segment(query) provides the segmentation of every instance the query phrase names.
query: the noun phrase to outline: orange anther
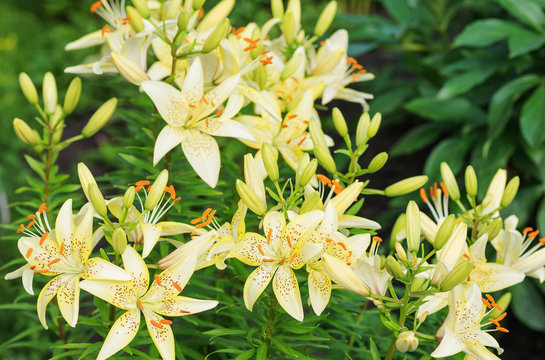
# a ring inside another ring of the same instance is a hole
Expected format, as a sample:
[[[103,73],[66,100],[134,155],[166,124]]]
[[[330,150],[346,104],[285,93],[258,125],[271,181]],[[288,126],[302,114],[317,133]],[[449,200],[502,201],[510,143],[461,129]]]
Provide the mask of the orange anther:
[[[381,238],[378,236],[373,236],[372,240],[378,242],[376,243],[380,243],[382,242],[382,238]]]
[[[163,329],[163,326],[158,322],[154,320],[150,320],[150,323],[154,326],[160,329]]]
[[[485,295],[490,302],[492,304],[496,303],[495,302],[494,298],[489,294],[487,294]]]
[[[146,180],[142,180],[137,182],[134,184],[137,186],[145,186],[150,185],[150,181]]]
[[[545,245],[545,236],[544,238],[540,238],[539,241],[542,245]]]
[[[500,311],[503,311],[502,307],[501,307],[497,304],[495,303],[490,304],[495,308]]]
[[[286,144],[290,145],[289,144],[291,143],[292,139],[288,139],[286,142]]]
[[[152,185],[149,185],[146,190],[148,193],[151,189]]]
[[[192,108],[196,108],[197,106],[193,104],[189,104],[188,106]]]
[[[220,108],[216,114],[215,116],[218,117],[223,113],[223,108]]]
[[[499,321],[500,321],[504,319],[506,317],[507,313],[504,313],[502,314],[494,320]]]
[[[201,98],[201,101],[203,101],[208,105],[209,104],[208,100],[204,97],[204,94]]]
[[[488,309],[491,309],[492,307],[488,300],[487,300],[483,298],[481,299],[483,303],[487,306]]]
[[[289,115],[288,118],[288,119],[292,119],[297,117],[297,114],[291,114],[293,115]]]
[[[166,325],[171,325],[172,323],[172,321],[166,319],[162,319],[161,318],[160,323]]]
[[[214,102],[211,100],[210,101],[211,104],[214,108],[216,106]]]
[[[496,320],[492,318],[487,319],[492,323],[498,327],[500,326],[500,323]]]
[[[427,204],[428,198],[426,192],[424,188],[420,188],[420,196],[425,204],[426,202]]]
[[[292,247],[292,244],[290,236],[288,236],[290,235],[286,236],[287,241],[290,248]]]
[[[348,254],[348,257],[351,257],[353,252],[350,250]]]
[[[358,71],[358,74],[364,74],[368,72],[366,71],[368,70],[362,69]]]
[[[205,124],[208,129],[209,126],[209,118],[206,118],[205,120]]]
[[[175,198],[172,202],[172,205],[176,204],[179,200],[180,202],[181,197],[179,197]]]
[[[528,234],[528,237],[533,240],[539,233],[539,230],[536,230]]]
[[[35,219],[36,217],[36,215],[32,214],[28,216],[27,219],[28,220]]]
[[[276,260],[274,259],[266,258],[268,259],[262,259],[263,262],[273,262]]]
[[[61,243],[60,249],[59,252],[62,256],[63,255],[64,247],[65,247],[64,243]]]
[[[262,52],[258,55],[264,55],[268,54],[271,50],[266,50]]]
[[[470,256],[468,254],[464,253],[463,256],[469,260],[470,258]]]
[[[108,25],[104,25],[104,26],[101,31],[101,34],[103,38],[106,33],[112,33],[116,30],[110,29]]]
[[[297,256],[297,252],[294,252],[291,257],[289,263],[290,264],[292,264],[295,259]]]
[[[232,32],[235,36],[236,35],[242,32],[243,30],[244,32],[245,27],[243,26],[239,28],[238,29],[234,27],[232,28]]]
[[[204,8],[201,7],[199,10],[198,17],[199,19],[203,19],[202,18],[204,14]]]
[[[251,45],[243,49],[243,51],[249,51],[254,49],[258,47],[255,45]]]
[[[346,245],[342,242],[338,242],[335,244],[341,246],[344,250],[348,250],[347,249]]]
[[[24,224],[20,224],[20,229],[17,230],[17,233],[20,233],[24,231],[25,229],[25,228]]]
[[[265,254],[262,248],[261,244],[258,244],[258,250],[261,255],[264,256]]]
[[[33,220],[27,225],[27,229],[29,229],[37,222]]]
[[[271,238],[272,234],[272,229],[269,229],[267,237],[267,244],[270,245]]]
[[[140,299],[137,299],[137,305],[143,312],[144,310],[144,308]]]
[[[44,232],[44,235],[43,233],[40,239],[39,245],[42,245],[47,238],[49,233],[48,232]],[[61,246],[61,249],[62,249],[64,245],[63,243]],[[62,254],[62,250],[61,251]]]
[[[278,264],[283,265],[286,259],[284,256],[280,261],[280,263]]]
[[[324,184],[325,185],[329,185],[331,184],[331,180],[324,175],[320,174],[317,174],[316,176],[318,180]]]
[[[324,40],[320,42],[320,45],[323,46],[326,44],[326,41]]]
[[[60,261],[61,259],[59,258],[57,258],[53,260],[47,265],[50,266],[51,266],[56,263]]]
[[[522,233],[524,234],[528,234],[526,233],[533,231],[533,228],[531,227],[527,227],[525,228],[524,228]]]
[[[356,82],[357,80],[357,75],[356,73],[352,73],[351,78],[352,76],[352,82]]]
[[[345,263],[349,266],[351,266],[351,262],[349,262]]]
[[[294,76],[291,76],[290,79],[291,79],[298,84],[299,84],[299,80]]]
[[[101,6],[102,8],[102,3],[101,1],[97,1],[95,2],[91,5],[90,10],[91,13],[95,13]]]
[[[289,126],[286,124],[281,124],[281,128],[286,128]]]
[[[306,136],[305,136],[298,142],[297,146],[301,146],[304,142],[306,140]],[[337,193],[337,192],[335,189],[336,193]],[[342,188],[341,189],[342,191]]]
[[[47,210],[46,203],[42,203],[39,208],[38,210],[38,214],[39,212],[40,214]]]
[[[343,190],[343,188],[340,183],[336,180],[332,180],[331,183],[335,188],[334,189],[335,193],[338,194]]]
[[[121,19],[122,20],[122,24],[124,25],[131,24],[131,22],[130,17],[126,17]]]
[[[500,326],[496,327],[496,330],[501,331],[499,332],[509,333],[509,330]]]
[[[50,271],[47,269],[41,269],[39,270],[34,270],[34,273],[46,273]]]
[[[265,66],[269,64],[273,64],[272,63],[273,56],[269,56],[271,57],[267,57],[264,59],[259,60],[262,65]]]
[[[329,243],[329,242],[333,242],[334,241],[330,238],[326,238],[325,241]]]
[[[34,271],[36,267],[35,265],[34,265],[30,267],[31,268],[29,269]]]
[[[183,289],[182,288],[177,282],[172,282],[173,287],[179,292],[182,292]]]
[[[156,274],[154,275],[155,281],[159,286],[161,286],[161,280],[158,274]]]
[[[203,217],[199,217],[201,218],[198,218],[191,220],[191,224],[196,224],[204,220]]]
[[[448,192],[446,187],[444,183],[442,182],[441,181],[440,185],[442,192],[447,196],[448,196]]]
[[[31,255],[33,251],[33,248],[29,248],[26,254],[26,258],[29,258]]]

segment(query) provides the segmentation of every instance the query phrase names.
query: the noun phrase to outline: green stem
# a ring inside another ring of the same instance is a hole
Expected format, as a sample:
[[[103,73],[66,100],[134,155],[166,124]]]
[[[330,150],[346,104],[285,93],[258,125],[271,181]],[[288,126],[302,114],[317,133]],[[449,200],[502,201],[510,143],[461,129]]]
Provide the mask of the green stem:
[[[408,310],[408,302],[410,298],[410,285],[406,285],[405,293],[403,299],[403,304],[400,309],[400,313],[399,322],[400,329],[403,329],[405,322]],[[392,360],[395,353],[396,348],[395,344],[396,338],[395,334],[394,334],[391,341],[385,360]],[[409,283],[412,283],[412,279]],[[411,277],[413,277],[411,273]]]
[[[272,293],[271,300],[268,315],[267,326],[265,330],[264,337],[264,341],[267,346],[267,350],[266,359],[271,359],[271,340],[273,336],[274,329],[274,325],[276,320],[276,307],[278,303],[276,297]]]

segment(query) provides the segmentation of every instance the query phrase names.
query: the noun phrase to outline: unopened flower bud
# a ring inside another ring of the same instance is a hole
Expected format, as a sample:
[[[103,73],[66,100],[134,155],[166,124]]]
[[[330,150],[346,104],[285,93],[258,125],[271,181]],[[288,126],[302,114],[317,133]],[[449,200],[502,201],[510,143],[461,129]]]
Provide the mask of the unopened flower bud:
[[[295,38],[295,34],[297,29],[296,27],[296,23],[294,15],[291,11],[287,11],[284,15],[282,19],[281,28],[283,35],[287,44],[290,45],[292,44]]]
[[[215,6],[211,9],[198,25],[197,30],[198,33],[203,32],[210,29],[219,24],[226,19],[235,4],[235,0],[222,0]]]
[[[65,96],[63,107],[64,114],[68,115],[73,112],[77,105],[79,101],[81,93],[82,87],[82,83],[80,78],[76,76],[70,83]]]
[[[55,78],[51,72],[47,72],[44,77],[42,91],[43,89],[43,94],[45,111],[49,114],[53,114],[55,112],[57,104],[57,88]]]
[[[306,196],[304,201],[300,209],[299,214],[302,214],[313,210],[320,209],[323,205],[319,194],[317,191],[313,191],[310,195]]]
[[[193,10],[197,11],[198,10],[204,5],[205,1],[206,0],[193,0],[192,4]]]
[[[128,58],[116,52],[112,52],[111,57],[112,61],[119,72],[121,76],[131,83],[135,85],[140,86],[142,82],[150,80],[146,72],[138,65]]]
[[[142,16],[141,15],[136,8],[135,8],[131,6],[127,6],[126,8],[126,12],[128,16],[130,19],[130,23],[132,27],[135,31],[137,33],[141,32],[144,28],[145,27]]]
[[[175,19],[180,11],[181,9],[181,0],[171,0],[165,4],[165,18],[168,19]]]
[[[373,138],[377,133],[380,127],[381,121],[382,118],[381,113],[376,113],[371,120],[368,128],[367,135],[368,138]]]
[[[346,122],[343,115],[337,106],[332,111],[332,115],[333,121],[335,128],[340,136],[344,138],[347,135],[348,131]]]
[[[483,232],[479,232],[479,236],[483,236],[485,232],[487,235],[489,240],[492,240],[498,236],[502,228],[503,224],[502,218],[498,217],[491,222],[485,227]]]
[[[503,313],[505,312],[509,305],[512,297],[512,293],[508,292],[504,294],[503,294],[496,303],[498,307],[495,307],[489,315],[489,317],[493,318],[497,318],[498,317]],[[497,309],[499,307],[501,310]]]
[[[415,351],[419,344],[419,341],[414,334],[414,332],[410,331],[405,331],[400,333],[396,341],[396,349],[402,353],[411,352]]]
[[[520,181],[519,177],[517,176],[516,176],[510,180],[505,188],[505,190],[501,200],[501,207],[507,207],[512,202],[516,195],[519,187]]]
[[[473,269],[473,263],[468,260],[464,260],[455,266],[449,274],[441,281],[440,286],[440,291],[445,292],[452,290],[453,288],[467,279]]]
[[[382,152],[378,154],[371,160],[371,161],[368,167],[367,172],[369,173],[373,173],[379,171],[384,166],[388,159],[388,155],[386,152]]]
[[[299,26],[301,18],[301,5],[300,0],[288,0],[288,3],[286,8],[286,12],[290,12],[294,15],[295,23],[298,27]]]
[[[50,120],[50,126],[56,130],[60,127],[62,128],[62,126],[60,126],[59,121],[62,121],[64,117],[64,115],[63,108],[59,105],[57,105],[56,110],[51,116],[49,122]]]
[[[112,244],[114,251],[118,254],[123,254],[126,248],[127,244],[127,240],[125,231],[121,228],[118,228],[113,232],[112,237]]]
[[[280,19],[282,18],[284,13],[284,9],[283,0],[272,0],[271,3],[271,11],[274,18]]]
[[[99,131],[106,123],[112,116],[117,104],[117,98],[112,98],[103,104],[91,117],[88,122],[83,129],[81,133],[84,137],[89,137],[93,135]]]
[[[424,185],[428,181],[428,177],[424,175],[419,175],[421,176],[416,176],[405,179],[395,183],[389,186],[384,190],[386,196],[391,197],[407,194],[418,189]]]
[[[278,181],[279,177],[279,172],[277,160],[277,155],[270,144],[264,143],[262,147],[262,151],[261,152],[264,166],[266,170],[269,177],[273,182]]]
[[[356,134],[356,144],[358,147],[365,143],[368,139],[367,134],[368,134],[368,130],[370,123],[370,117],[368,113],[369,112],[364,112],[360,117],[357,127]]]
[[[400,242],[395,242],[395,250],[400,260],[405,261],[407,260],[407,257],[405,249],[403,247]]]
[[[204,43],[202,50],[205,54],[211,52],[217,48],[222,40],[226,37],[230,28],[230,23],[228,19],[224,19],[214,30],[208,37]]]
[[[101,217],[106,218],[107,216],[107,208],[106,203],[102,194],[96,183],[90,183],[88,187],[89,201],[90,199],[91,204],[95,210]]]
[[[148,19],[150,16],[150,11],[147,2],[147,0],[132,0],[132,2],[134,6],[139,13],[144,19]]]
[[[326,146],[325,148],[319,147],[315,147],[314,149],[314,153],[316,158],[322,167],[331,174],[334,174],[336,171],[336,165],[332,156],[328,148]]]
[[[21,119],[15,117],[13,124],[14,130],[18,138],[26,144],[33,146],[40,142],[40,136],[35,130],[31,129],[27,123]]]
[[[316,174],[316,172],[318,164],[318,160],[316,159],[312,159],[307,165],[302,172],[298,182],[301,187],[303,187],[307,185],[310,181]]]
[[[414,278],[411,284],[410,291],[413,292],[417,292],[421,290],[422,290],[423,287],[427,280],[425,278],[421,277],[414,277]]]
[[[392,228],[390,239],[390,247],[394,246],[394,244],[398,241],[397,237],[401,232],[405,233],[406,222],[406,218],[405,213],[403,213],[398,216]]]
[[[135,188],[134,186],[130,186],[126,191],[123,198],[123,207],[127,209],[131,208],[132,204],[133,206],[135,195]]]
[[[300,66],[304,58],[303,54],[299,53],[291,57],[284,67],[284,68],[281,73],[281,80],[285,80],[291,77],[296,71]]]
[[[185,12],[182,11],[178,16],[177,21],[178,32],[181,32],[187,28],[188,24],[189,21],[188,16]]]
[[[38,103],[38,96],[37,91],[32,81],[28,75],[23,72],[19,74],[19,80],[20,86],[25,97],[29,102],[29,103],[34,104]]]
[[[261,91],[267,88],[268,76],[268,72],[265,66],[259,66],[253,71],[255,84],[256,83]]]
[[[451,214],[445,219],[439,228],[436,234],[433,244],[435,250],[440,250],[446,243],[449,239],[453,231],[456,220],[455,215]]]
[[[397,260],[391,255],[390,255],[386,258],[385,267],[388,273],[392,276],[397,279],[402,279],[404,276],[401,266]]]
[[[408,247],[408,251],[415,252],[419,251],[421,233],[420,220],[420,212],[418,206],[415,201],[410,201],[407,206],[406,213],[406,234]]]
[[[149,191],[144,205],[145,210],[152,210],[159,202],[164,192],[168,182],[169,173],[166,169],[161,171],[161,172],[157,178],[154,182]]]
[[[471,165],[466,168],[465,175],[465,185],[467,194],[471,197],[475,197],[477,193],[478,188],[478,184],[476,174],[474,169]]]
[[[250,186],[241,180],[236,180],[236,188],[237,192],[244,203],[249,209],[258,215],[264,215],[267,210],[265,205],[260,201],[256,193],[252,190]]]
[[[460,199],[460,193],[455,176],[449,166],[446,162],[442,162],[440,166],[440,170],[443,181],[448,192],[449,197],[453,200],[456,201]]]
[[[96,184],[96,181],[94,177],[86,165],[82,162],[80,162],[77,166],[78,175],[82,189],[88,201],[90,201],[90,197],[88,189],[90,184]]]
[[[315,36],[319,37],[323,35],[327,30],[330,26],[336,14],[337,10],[337,1],[330,1],[326,6],[322,12],[316,24],[314,31]]]

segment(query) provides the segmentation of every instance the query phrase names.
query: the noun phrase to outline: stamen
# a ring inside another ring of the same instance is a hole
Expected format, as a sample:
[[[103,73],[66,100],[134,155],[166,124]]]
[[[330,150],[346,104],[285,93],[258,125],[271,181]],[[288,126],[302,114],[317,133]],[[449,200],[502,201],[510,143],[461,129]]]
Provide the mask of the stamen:
[[[22,224],[20,224],[20,229],[17,230],[17,233],[21,233],[21,232],[25,231],[25,226]]]
[[[193,104],[189,104],[188,106],[192,108],[196,108],[197,106]]]
[[[41,269],[39,270],[34,270],[34,273],[46,273],[50,271],[47,269]]]
[[[286,124],[281,124],[281,128],[286,128],[289,126]]]
[[[283,265],[286,259],[284,256],[280,261],[280,265]]]
[[[289,77],[295,82],[298,84],[299,84],[299,80],[294,76]]]
[[[286,236],[287,241],[290,248],[292,247],[291,239],[290,236]]]
[[[137,299],[137,305],[143,312],[144,310],[144,308],[140,299]]]
[[[32,214],[28,216],[27,219],[28,220],[35,219],[36,217],[36,215]]]
[[[38,210],[38,214],[39,212],[40,214],[47,210],[46,203],[42,203],[39,208]]]
[[[497,329],[495,330],[501,331],[499,332],[509,333],[509,330],[503,327],[499,326],[495,328]]]
[[[95,13],[101,6],[102,8],[102,3],[100,0],[95,2],[91,5],[90,10],[91,13]]]
[[[504,311],[503,310],[497,303],[492,303],[491,305],[495,308],[500,311]]]
[[[269,229],[269,231],[267,237],[267,244],[270,245],[271,238],[272,234],[272,229]]]
[[[500,323],[496,320],[492,318],[487,319],[493,324],[498,327],[500,327]]]
[[[529,238],[533,240],[534,239],[536,238],[539,233],[539,230],[535,230],[535,231],[529,233],[528,236]]]
[[[56,263],[60,261],[61,259],[59,258],[57,258],[53,260],[47,265],[50,266],[51,266]]]
[[[266,258],[268,259],[262,259],[263,262],[273,262],[276,260],[274,259]]]
[[[27,260],[31,255],[33,251],[33,248],[29,248],[26,254],[26,255]]]
[[[525,228],[524,228],[522,233],[525,235],[526,234],[529,232],[533,231],[533,228],[531,227],[527,227]]]
[[[464,253],[463,256],[469,260],[470,260],[470,256],[468,254]]]
[[[63,255],[64,247],[65,246],[64,243],[62,243],[60,249],[60,251],[59,251],[61,255]]]
[[[289,263],[290,264],[292,264],[296,257],[298,253],[296,252],[294,252],[291,257]]]
[[[262,249],[261,244],[258,244],[258,249],[259,253],[263,256],[265,255],[264,251]]]
[[[163,326],[158,322],[154,320],[151,320],[150,323],[154,326],[160,329],[163,329]]]
[[[171,325],[172,323],[172,321],[166,319],[162,319],[161,318],[160,323],[166,325]]]
[[[346,245],[342,242],[338,242],[335,244],[341,246],[346,252],[347,248]]]
[[[316,176],[318,180],[324,184],[325,185],[329,185],[331,184],[331,180],[324,175],[320,174],[317,174]]]
[[[378,243],[379,245],[382,241],[382,237],[381,239],[379,236],[373,236],[372,240]]]
[[[485,304],[488,309],[492,309],[492,307],[488,300],[487,300],[484,298],[480,299],[482,300],[483,304]]]
[[[27,229],[29,229],[37,222],[33,220],[27,225]]]
[[[507,313],[504,313],[495,319],[496,321],[500,321],[504,319],[506,317]]]
[[[204,97],[204,94],[201,98],[201,101],[203,101],[208,105],[209,104],[208,100]]]
[[[200,18],[201,20],[204,15],[204,9],[202,6],[199,10],[198,16],[199,20]]]
[[[44,235],[43,233],[40,239],[39,245],[43,245],[43,244],[47,238],[49,234],[49,232],[44,232]],[[62,243],[61,247],[62,248],[60,249],[63,249],[64,243]],[[61,251],[62,254],[62,250]]]
[[[220,108],[216,114],[215,116],[218,117],[223,113],[223,108]]]
[[[182,288],[178,283],[173,281],[172,284],[175,289],[179,292],[182,292],[183,289]]]
[[[297,114],[293,114],[289,116],[288,115],[288,119],[292,119],[297,117]]]
[[[325,241],[329,243],[329,242],[333,242],[334,241],[330,238],[326,238],[326,240]]]
[[[245,27],[243,26],[239,28],[238,29],[234,27],[232,28],[232,32],[235,36],[236,35],[242,32],[243,30],[244,32]]]
[[[448,196],[448,192],[444,183],[442,181],[440,184],[441,189],[444,194]]]
[[[260,63],[264,66],[271,64],[272,64],[272,62],[273,56],[269,56],[271,57],[267,57],[264,59],[259,60]]]
[[[161,280],[158,274],[156,274],[154,275],[155,281],[159,286],[161,286]]]
[[[427,203],[428,202],[428,198],[426,192],[424,188],[420,188],[420,196],[422,199],[424,203]]]
[[[334,190],[335,194],[339,194],[343,189],[343,188],[340,183],[336,180],[332,180],[331,183],[334,187]]]

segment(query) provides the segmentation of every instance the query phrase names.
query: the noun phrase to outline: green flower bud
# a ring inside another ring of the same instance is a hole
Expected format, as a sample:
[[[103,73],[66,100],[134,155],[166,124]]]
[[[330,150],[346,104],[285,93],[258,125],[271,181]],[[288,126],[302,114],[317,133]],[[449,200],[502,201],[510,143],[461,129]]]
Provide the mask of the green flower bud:
[[[228,19],[224,19],[214,30],[208,37],[204,43],[202,50],[203,52],[207,53],[211,52],[217,48],[221,42],[227,35],[230,28],[230,23]]]
[[[290,45],[292,44],[295,38],[295,34],[297,29],[296,27],[296,23],[294,15],[291,11],[287,11],[284,15],[282,19],[281,28],[283,34],[286,42],[289,46]]]
[[[200,33],[210,29],[219,24],[226,19],[235,4],[235,0],[222,0],[208,12],[206,16],[202,19],[197,28],[197,32]]]
[[[283,0],[272,0],[271,3],[271,11],[274,18],[280,19],[282,18],[284,13],[284,9]]]
[[[343,115],[339,109],[339,108],[335,107],[332,112],[332,116],[334,125],[336,129],[340,136],[344,138],[348,133],[347,125]]]
[[[367,133],[367,138],[373,138],[377,133],[380,127],[381,121],[381,113],[376,113],[370,122]]]
[[[392,229],[390,237],[390,247],[392,248],[397,241],[396,237],[400,232],[405,230],[406,224],[406,218],[404,213],[403,213],[398,216],[398,217],[395,222]]]
[[[45,111],[49,114],[53,114],[56,110],[57,104],[57,88],[55,78],[51,72],[47,72],[44,77],[42,91],[43,89],[43,94]]]
[[[259,199],[257,195],[248,184],[240,180],[236,180],[236,188],[237,192],[244,203],[249,209],[258,215],[264,215],[267,211],[266,207]]]
[[[80,78],[76,76],[70,83],[65,96],[63,107],[64,114],[68,115],[73,112],[77,105],[79,101],[81,93],[82,87],[82,83]]]
[[[314,31],[315,36],[319,37],[323,35],[327,30],[330,26],[336,14],[337,10],[337,1],[330,1],[326,6],[322,12],[316,24]]]
[[[136,33],[137,33],[141,32],[144,28],[145,27],[142,16],[140,14],[137,9],[131,6],[127,6],[126,8],[126,12],[128,16],[130,19],[132,28],[134,29]]]
[[[178,32],[181,32],[187,28],[189,19],[188,20],[188,16],[185,12],[181,12],[178,16],[177,21]]]
[[[268,72],[265,66],[259,66],[259,67],[255,69],[253,73],[254,75],[254,80],[257,85],[258,85],[260,90],[268,89],[267,88],[268,76]]]
[[[282,81],[287,79],[291,77],[296,71],[300,66],[303,60],[304,59],[303,54],[297,54],[293,56],[289,60],[284,67],[283,71],[281,73],[281,79]]]
[[[364,112],[360,117],[357,127],[356,134],[356,144],[358,147],[365,143],[368,139],[367,135],[368,133],[368,129],[370,125],[370,118],[368,112]]]
[[[302,214],[310,211],[319,209],[323,206],[319,193],[315,191],[310,194],[310,195],[306,196],[304,201],[300,209],[299,214]]]
[[[405,331],[400,333],[396,341],[396,349],[402,353],[411,352],[415,351],[419,344],[419,341],[414,334],[414,332],[410,331]]]
[[[417,292],[421,290],[422,290],[423,287],[427,280],[424,278],[420,277],[416,277],[412,280],[414,281],[411,283],[410,291],[413,292]]]
[[[498,236],[502,228],[503,224],[502,218],[498,217],[491,222],[484,228],[480,231],[478,235],[479,237],[485,234],[486,233],[488,237],[488,240],[492,240]]]
[[[395,250],[400,260],[405,261],[407,260],[407,257],[405,249],[403,247],[400,242],[395,242]]]
[[[371,160],[371,161],[368,167],[367,172],[370,173],[374,173],[380,170],[384,166],[388,159],[388,155],[386,152],[382,152],[378,154]]]
[[[316,159],[312,159],[304,169],[299,179],[299,185],[302,187],[306,186],[310,181],[316,174],[316,172],[318,164],[318,160]]]
[[[288,0],[288,3],[286,8],[286,12],[290,12],[293,14],[296,26],[299,27],[301,16],[301,5],[300,0]]]
[[[96,184],[96,181],[94,177],[86,165],[82,162],[80,162],[77,166],[78,175],[82,189],[88,201],[91,201],[88,189],[90,184]]]
[[[193,0],[192,4],[193,10],[197,11],[198,10],[204,5],[205,1],[206,0]]]
[[[386,259],[386,261],[385,266],[388,273],[392,276],[397,279],[402,279],[405,277],[404,276],[401,265],[399,263],[392,255],[389,255]]]
[[[134,186],[130,186],[126,191],[123,198],[123,207],[127,209],[131,208],[132,204],[133,206],[135,195],[135,188]]]
[[[448,192],[447,196],[448,195],[452,200],[456,201],[460,199],[460,192],[456,180],[452,171],[446,162],[442,162],[440,166],[440,170],[443,181]]]
[[[399,196],[402,195],[407,194],[416,190],[420,188],[428,181],[428,177],[424,175],[419,175],[421,176],[416,176],[405,179],[395,183],[389,186],[385,189],[385,195],[389,197]]]
[[[489,317],[494,318],[498,318],[501,314],[505,312],[509,305],[512,297],[512,293],[508,292],[504,294],[503,294],[496,303],[502,310],[499,310],[499,309],[495,307],[489,315]]]
[[[510,180],[505,188],[501,201],[501,207],[507,207],[512,202],[516,195],[519,187],[520,181],[519,177],[517,176],[516,176]]]
[[[110,119],[113,114],[117,104],[117,98],[112,98],[103,104],[91,117],[88,122],[83,129],[81,133],[83,137],[89,137],[93,135],[99,131],[106,123]]]
[[[262,147],[262,153],[261,151],[264,166],[266,170],[269,177],[273,182],[278,181],[279,177],[279,172],[277,160],[277,156],[271,145],[265,142]]]
[[[454,228],[455,222],[456,224],[456,219],[455,215],[451,214],[445,219],[439,228],[436,234],[433,244],[435,250],[440,250],[446,243],[449,239],[451,235]]]
[[[453,268],[451,272],[441,281],[440,286],[440,291],[445,292],[452,290],[453,288],[467,279],[473,269],[473,263],[468,260],[464,260]]]
[[[59,105],[57,105],[56,110],[51,116],[50,119],[50,125],[57,130],[58,130],[58,127],[62,128],[58,123],[63,120],[64,116],[63,108]]]
[[[328,148],[316,147],[314,149],[314,153],[316,158],[320,164],[328,173],[333,174],[336,172],[336,165],[332,156]]]
[[[38,103],[38,96],[37,91],[32,81],[28,75],[23,72],[19,74],[19,80],[20,86],[25,97],[29,102],[29,103],[34,104]]]
[[[132,0],[132,2],[134,6],[136,9],[144,19],[148,19],[150,16],[150,11],[147,2],[147,0]]]
[[[54,116],[53,118],[55,119],[55,129],[53,133],[53,143],[57,143],[61,141],[62,136],[64,128],[64,120]]]
[[[170,1],[166,3],[165,16],[166,19],[172,19],[176,18],[181,9],[181,0],[170,0]]]
[[[120,228],[118,228],[113,232],[112,237],[112,244],[114,251],[118,254],[123,254],[127,246],[127,241],[126,234],[124,230]]]
[[[478,187],[477,178],[475,172],[475,171],[471,165],[466,168],[465,175],[465,185],[467,194],[471,197],[475,197],[477,193]]]
[[[414,252],[418,252],[420,244],[421,231],[420,222],[420,212],[418,206],[415,201],[410,201],[407,206],[406,213],[406,233],[408,248],[409,251]]]
[[[35,130],[31,129],[27,123],[21,119],[15,118],[13,122],[14,131],[19,139],[28,145],[34,146],[40,142],[40,136]]]
[[[144,206],[145,210],[152,210],[159,202],[164,192],[168,182],[169,172],[165,168],[159,175],[153,184],[151,188],[148,193]]]
[[[88,189],[89,199],[92,205],[95,210],[101,217],[106,218],[107,216],[107,208],[106,203],[102,194],[96,183],[89,183]]]

